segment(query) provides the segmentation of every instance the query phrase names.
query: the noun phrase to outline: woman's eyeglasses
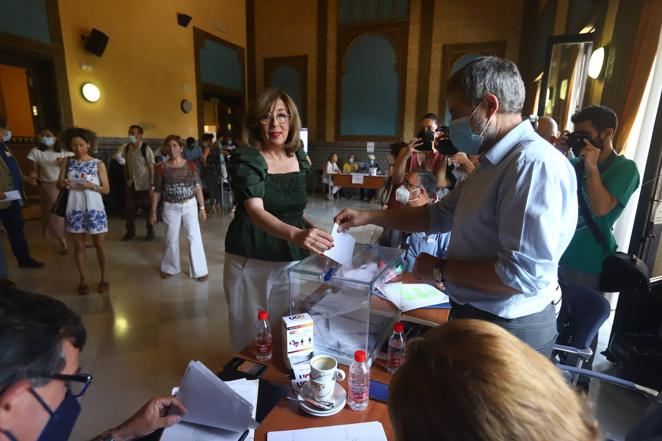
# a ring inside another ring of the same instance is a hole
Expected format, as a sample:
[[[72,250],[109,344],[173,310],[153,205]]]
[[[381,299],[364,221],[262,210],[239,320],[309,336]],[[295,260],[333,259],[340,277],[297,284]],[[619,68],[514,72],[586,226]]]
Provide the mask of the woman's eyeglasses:
[[[272,119],[282,125],[289,123],[290,115],[284,112],[280,112],[275,115],[269,114],[264,115],[259,118],[259,122],[263,125],[268,125],[271,123]]]

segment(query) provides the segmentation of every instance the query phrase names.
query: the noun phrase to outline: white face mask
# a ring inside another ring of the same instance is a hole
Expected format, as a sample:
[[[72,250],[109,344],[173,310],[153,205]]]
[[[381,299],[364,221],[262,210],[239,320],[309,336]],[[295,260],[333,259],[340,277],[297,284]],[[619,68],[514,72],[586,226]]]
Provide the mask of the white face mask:
[[[407,187],[404,184],[397,188],[395,196],[396,200],[403,205],[404,205],[408,204],[410,196],[410,192]]]

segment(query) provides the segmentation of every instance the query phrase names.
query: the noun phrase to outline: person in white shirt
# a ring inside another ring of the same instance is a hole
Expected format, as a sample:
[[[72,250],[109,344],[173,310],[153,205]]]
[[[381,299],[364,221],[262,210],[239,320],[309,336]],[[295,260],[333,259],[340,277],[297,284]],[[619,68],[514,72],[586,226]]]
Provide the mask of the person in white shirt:
[[[55,205],[59,192],[56,185],[59,175],[62,162],[73,156],[72,152],[61,150],[58,140],[50,129],[41,129],[38,134],[40,144],[36,146],[28,153],[27,157],[31,162],[32,167],[29,173],[29,182],[33,185],[37,185],[40,191],[42,210],[42,234],[44,238],[58,240],[61,255],[67,254],[68,248],[65,232],[65,223],[64,218],[52,213],[51,209]]]
[[[336,193],[342,190],[342,187],[333,185],[332,174],[342,173],[337,163],[338,159],[338,155],[334,153],[330,155],[325,167],[323,174],[324,174],[324,182],[326,182],[329,188],[328,193],[328,199],[332,200]]]

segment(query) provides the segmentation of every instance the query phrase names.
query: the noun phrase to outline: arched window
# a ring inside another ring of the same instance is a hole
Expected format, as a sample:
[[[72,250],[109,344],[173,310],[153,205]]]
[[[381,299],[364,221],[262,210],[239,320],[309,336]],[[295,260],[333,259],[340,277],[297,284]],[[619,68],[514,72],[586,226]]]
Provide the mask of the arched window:
[[[396,137],[398,128],[398,117],[400,106],[400,79],[397,67],[397,58],[396,51],[390,41],[382,36],[371,34],[363,34],[351,43],[344,57],[343,70],[340,87],[340,136],[373,136]]]
[[[296,104],[304,126],[307,124],[306,110],[307,104],[307,74],[308,62],[306,54],[301,56],[277,57],[269,57],[264,59],[265,85],[273,87],[284,91],[293,99]]]

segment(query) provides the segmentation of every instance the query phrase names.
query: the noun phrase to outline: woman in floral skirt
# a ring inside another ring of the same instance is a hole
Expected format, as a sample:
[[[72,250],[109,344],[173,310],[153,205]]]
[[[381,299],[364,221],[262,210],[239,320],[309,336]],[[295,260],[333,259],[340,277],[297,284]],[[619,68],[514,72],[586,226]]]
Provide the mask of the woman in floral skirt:
[[[78,291],[79,295],[88,295],[89,291],[85,275],[85,242],[86,234],[91,235],[96,252],[100,268],[100,282],[98,286],[98,293],[106,293],[109,289],[109,285],[106,279],[106,263],[105,234],[108,230],[108,221],[101,194],[108,194],[110,190],[105,163],[91,156],[96,144],[96,137],[94,133],[88,130],[80,128],[73,128],[66,131],[63,136],[63,142],[74,154],[73,158],[63,162],[58,182],[58,189],[69,188],[66,212],[66,229],[72,236],[75,248],[75,259],[80,277]]]

